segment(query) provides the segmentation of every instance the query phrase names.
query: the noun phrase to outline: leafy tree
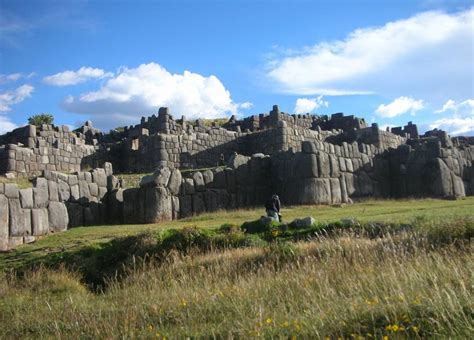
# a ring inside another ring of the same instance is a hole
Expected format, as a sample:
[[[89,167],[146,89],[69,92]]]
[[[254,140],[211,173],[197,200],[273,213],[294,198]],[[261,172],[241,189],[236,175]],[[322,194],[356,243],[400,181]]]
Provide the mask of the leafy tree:
[[[45,113],[40,114],[34,115],[28,118],[28,123],[32,125],[39,126],[43,124],[52,125],[54,120],[54,119],[53,115]]]

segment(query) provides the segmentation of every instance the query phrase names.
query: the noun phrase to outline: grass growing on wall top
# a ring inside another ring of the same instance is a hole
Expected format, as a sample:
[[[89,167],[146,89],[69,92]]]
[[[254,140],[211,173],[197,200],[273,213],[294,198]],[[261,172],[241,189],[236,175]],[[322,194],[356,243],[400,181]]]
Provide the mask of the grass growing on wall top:
[[[24,177],[18,178],[9,179],[3,176],[0,176],[0,183],[12,183],[17,184],[18,188],[21,189],[33,187],[31,181],[27,178],[22,178]]]

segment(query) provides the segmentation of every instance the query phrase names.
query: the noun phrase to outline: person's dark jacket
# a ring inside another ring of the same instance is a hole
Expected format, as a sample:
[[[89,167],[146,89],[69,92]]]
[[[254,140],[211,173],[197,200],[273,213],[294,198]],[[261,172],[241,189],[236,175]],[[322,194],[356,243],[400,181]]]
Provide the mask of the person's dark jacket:
[[[277,212],[278,214],[280,211],[280,202],[279,198],[273,198],[273,197],[267,201],[265,205],[265,209],[268,210],[272,210]]]

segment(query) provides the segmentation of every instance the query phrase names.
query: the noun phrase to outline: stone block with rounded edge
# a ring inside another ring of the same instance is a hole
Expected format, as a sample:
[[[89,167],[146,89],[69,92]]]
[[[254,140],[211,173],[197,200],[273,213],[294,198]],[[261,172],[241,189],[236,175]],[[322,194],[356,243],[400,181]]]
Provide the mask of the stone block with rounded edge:
[[[44,235],[48,233],[49,231],[49,222],[48,209],[44,208],[40,209],[32,209],[31,212],[32,231],[32,235],[37,236]]]
[[[29,209],[33,208],[34,203],[33,198],[33,189],[31,188],[27,188],[19,190],[19,196],[21,204],[21,207],[25,209]]]
[[[63,231],[67,229],[69,222],[68,212],[65,204],[61,202],[57,202],[51,201],[49,204],[48,209],[49,227],[50,231],[55,232]]]

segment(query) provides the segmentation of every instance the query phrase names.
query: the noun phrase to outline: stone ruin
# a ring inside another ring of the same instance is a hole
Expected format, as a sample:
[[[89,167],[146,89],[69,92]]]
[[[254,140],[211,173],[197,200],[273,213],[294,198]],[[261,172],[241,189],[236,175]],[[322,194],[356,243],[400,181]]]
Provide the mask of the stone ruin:
[[[232,116],[224,125],[206,125],[206,121],[187,121],[185,117],[175,120],[166,108],[161,108],[156,116],[141,119],[140,124],[115,130],[104,135],[89,122],[74,132],[65,127],[27,125],[0,137],[0,173],[8,177],[34,177],[32,188],[22,189],[11,183],[0,183],[0,249],[6,250],[46,234],[81,225],[155,223],[222,209],[261,206],[271,194],[278,193],[284,205],[350,203],[354,198],[373,197],[383,198],[420,197],[461,197],[474,194],[474,137],[451,137],[443,130],[431,130],[420,136],[416,125],[410,122],[405,126],[382,132],[375,123],[369,127],[363,119],[338,113],[328,116],[285,114],[275,105],[269,113],[252,116],[239,120]],[[142,178],[139,187],[123,189],[119,179],[113,175],[112,167],[118,173],[153,173]]]

